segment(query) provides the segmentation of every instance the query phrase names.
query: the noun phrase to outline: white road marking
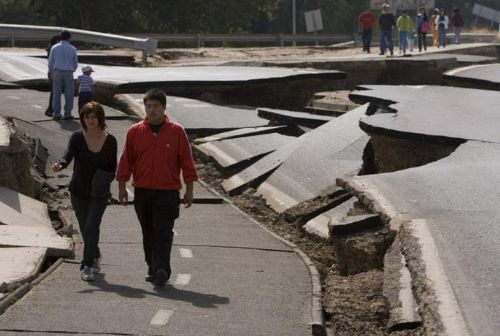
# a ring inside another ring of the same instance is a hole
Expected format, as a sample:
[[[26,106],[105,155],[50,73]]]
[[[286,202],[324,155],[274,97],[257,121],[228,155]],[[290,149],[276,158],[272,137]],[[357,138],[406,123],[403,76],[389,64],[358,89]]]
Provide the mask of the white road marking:
[[[31,106],[34,107],[38,109],[42,109],[42,106],[34,104]]]
[[[180,248],[179,250],[181,255],[181,257],[186,258],[193,258],[193,254],[191,249],[184,248]]]
[[[173,314],[175,312],[171,310],[159,310],[153,317],[150,323],[151,325],[162,326],[166,325]]]
[[[192,277],[190,274],[178,274],[176,279],[174,283],[176,285],[184,285],[182,286],[188,285]]]
[[[20,98],[21,97],[13,96],[6,96],[9,98],[19,100]]]

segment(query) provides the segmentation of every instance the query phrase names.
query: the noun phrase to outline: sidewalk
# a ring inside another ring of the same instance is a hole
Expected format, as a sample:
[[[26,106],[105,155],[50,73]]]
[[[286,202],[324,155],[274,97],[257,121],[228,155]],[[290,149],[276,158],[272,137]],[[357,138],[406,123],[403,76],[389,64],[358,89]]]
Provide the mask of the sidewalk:
[[[195,205],[191,209],[183,210],[175,228],[176,234],[172,251],[172,276],[166,288],[156,288],[144,280],[146,269],[143,257],[140,229],[132,206],[113,205],[108,207],[101,227],[102,271],[95,282],[86,283],[80,280],[79,267],[82,246],[77,235],[77,260],[67,260],[49,276],[0,317],[0,331],[3,336],[9,330],[14,335],[68,333],[114,335],[311,335],[311,280],[308,269],[298,255],[289,247],[271,235],[228,204]],[[78,227],[72,211],[66,211],[65,215],[74,228]]]

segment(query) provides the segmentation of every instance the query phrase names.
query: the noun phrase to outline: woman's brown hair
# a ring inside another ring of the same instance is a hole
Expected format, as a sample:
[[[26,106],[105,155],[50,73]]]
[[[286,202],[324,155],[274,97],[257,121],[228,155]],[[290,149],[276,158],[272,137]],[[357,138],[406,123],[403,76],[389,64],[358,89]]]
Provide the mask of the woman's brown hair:
[[[80,115],[80,122],[84,130],[87,130],[87,126],[85,125],[84,118],[87,114],[88,115],[92,113],[95,114],[96,118],[98,119],[99,127],[103,130],[106,128],[105,117],[103,106],[96,102],[87,102],[81,109],[79,113]]]

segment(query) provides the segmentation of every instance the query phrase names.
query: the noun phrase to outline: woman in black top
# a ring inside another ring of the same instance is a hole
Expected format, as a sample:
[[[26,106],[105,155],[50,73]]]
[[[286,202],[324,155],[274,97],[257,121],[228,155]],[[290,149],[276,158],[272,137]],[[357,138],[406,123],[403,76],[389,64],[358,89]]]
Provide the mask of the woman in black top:
[[[94,281],[94,273],[100,272],[100,263],[101,256],[98,245],[101,220],[110,196],[109,185],[113,179],[117,165],[117,142],[115,137],[105,131],[106,126],[104,111],[100,103],[90,102],[83,106],[80,112],[80,122],[83,129],[75,132],[71,135],[67,149],[63,157],[52,166],[53,171],[57,172],[67,167],[74,158],[74,164],[72,177],[69,188],[71,196],[71,202],[77,218],[84,243],[83,259],[80,266],[82,280],[89,281]]]

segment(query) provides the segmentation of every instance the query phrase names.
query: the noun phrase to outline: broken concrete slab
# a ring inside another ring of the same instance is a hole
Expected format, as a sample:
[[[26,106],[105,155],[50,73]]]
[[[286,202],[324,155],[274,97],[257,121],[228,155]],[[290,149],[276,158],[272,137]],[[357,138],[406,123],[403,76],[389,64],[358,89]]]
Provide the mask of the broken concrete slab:
[[[390,173],[354,177],[348,181],[351,191],[360,190],[359,198],[374,199],[383,198],[383,203],[389,203],[393,211],[391,218],[405,217],[403,224],[412,221],[401,238],[403,253],[409,266],[415,292],[420,293],[418,298],[425,327],[430,329],[442,324],[445,329],[455,330],[455,314],[461,315],[469,332],[475,335],[497,335],[500,328],[497,306],[500,301],[500,284],[497,280],[500,269],[500,246],[496,243],[500,237],[500,227],[497,219],[500,215],[497,196],[500,185],[498,173],[500,167],[500,144],[478,141],[468,141],[447,157],[423,166]],[[449,290],[428,278],[437,267],[442,267],[444,276],[438,276],[439,283],[446,284]],[[434,247],[431,255],[423,250],[428,246],[430,239]],[[419,232],[425,226],[425,238]],[[371,185],[369,189],[360,188],[364,184]],[[446,301],[452,306],[445,306]]]
[[[362,151],[367,140],[366,135],[357,127],[359,120],[366,110],[366,106],[354,110],[319,127],[303,135],[261,159],[251,166],[226,180],[222,184],[223,188],[230,194],[238,193],[248,186],[257,186],[286,161],[292,159],[285,169],[269,183],[260,187],[259,193],[265,197],[275,210],[282,211],[304,200],[315,197],[318,193],[334,184],[335,176],[343,175],[344,171],[355,172],[361,165]],[[319,162],[315,159],[308,158],[312,155],[321,158]],[[324,144],[332,144],[328,146]]]
[[[406,261],[401,251],[399,238],[397,236],[392,245],[387,252],[384,259],[384,271],[383,294],[387,300],[389,308],[389,318],[386,326],[391,330],[412,329],[420,325],[422,321],[421,317],[418,313],[419,308],[412,291],[411,280],[411,275],[406,265]]]
[[[369,85],[360,87],[365,90],[351,92],[350,98],[359,103],[372,103],[384,107],[388,113],[379,113],[363,118],[360,122],[360,127],[370,134],[385,135],[405,139],[427,141],[436,143],[459,144],[467,140],[475,140],[491,142],[500,142],[500,134],[496,127],[500,122],[500,115],[498,111],[499,92],[471,89],[435,86],[390,86],[386,85],[374,86]],[[427,99],[422,99],[423,95]],[[450,101],[449,97],[454,97]]]
[[[330,116],[326,116],[320,115],[304,112],[290,111],[274,109],[264,108],[258,108],[258,116],[264,119],[269,120],[274,123],[294,125],[298,125],[315,128],[324,124],[329,121],[331,121],[334,117]]]
[[[492,56],[470,55],[466,54],[452,53],[443,53],[445,54],[437,53],[432,54],[434,58],[442,57],[443,58],[453,57],[457,59],[458,66],[463,66],[483,64],[491,64],[497,62],[497,58]],[[415,56],[419,58],[424,56]]]
[[[6,290],[10,286],[30,281],[39,273],[44,261],[47,252],[47,248],[39,247],[0,247],[0,289],[5,286]]]
[[[303,229],[310,234],[311,234],[325,240],[330,240],[330,235],[328,225],[332,220],[337,221],[346,216],[357,200],[355,197],[351,197],[351,198],[332,209],[329,210],[319,215],[308,221],[303,225]]]
[[[212,158],[224,169],[233,169],[239,167],[243,167],[270,153],[283,146],[287,143],[294,140],[295,137],[274,133],[254,136],[242,137],[195,145],[195,148],[208,157]]]
[[[16,84],[6,82],[2,81],[0,81],[0,88],[1,90],[6,89],[18,89],[22,87]]]
[[[443,82],[448,85],[472,88],[500,91],[500,63],[495,64],[481,65],[474,65],[451,70],[443,74]]]
[[[166,115],[172,120],[181,124],[185,129],[188,134],[202,136],[216,134],[221,132],[244,128],[263,127],[268,125],[268,121],[257,116],[257,111],[253,108],[236,108],[225,106],[217,105],[197,100],[182,97],[168,96]],[[133,94],[121,96],[128,101],[128,105],[134,105],[134,109],[141,118],[145,116],[144,106],[142,102],[143,95]]]
[[[359,106],[351,101],[348,97],[350,91],[342,91],[322,92],[316,93],[314,97],[309,104],[305,109],[307,111],[315,114],[333,116],[338,116]]]
[[[296,109],[303,108],[315,92],[343,88],[346,74],[339,71],[229,66],[176,66],[148,68],[92,65],[95,71],[94,80],[94,99],[107,104],[111,101],[114,94],[121,93],[142,93],[152,88],[161,88],[170,95],[187,97],[219,104],[243,104],[253,106],[267,106],[275,108]],[[33,88],[48,88],[48,82],[46,78],[47,60],[19,55],[1,53],[0,60],[10,66],[0,70],[0,79]]]
[[[263,196],[271,207],[279,213],[297,204],[320,195],[325,190],[334,186],[337,178],[352,174],[356,174],[361,170],[363,153],[369,138],[358,126],[359,120],[365,115],[367,106],[361,106],[303,135],[296,140],[297,144],[283,162],[257,189],[257,193]],[[269,160],[275,166],[279,161],[273,161],[272,154],[263,159]]]
[[[331,236],[350,234],[363,231],[372,229],[383,226],[383,224],[378,214],[368,214],[364,215],[360,215],[346,216],[340,219],[341,220],[336,219],[330,220],[328,224],[329,234]]]
[[[235,138],[252,136],[256,135],[272,133],[278,132],[286,130],[288,126],[284,125],[280,126],[255,127],[244,128],[226,132],[218,133],[210,136],[193,139],[195,144],[199,144],[207,142],[223,140]]]
[[[48,255],[55,256],[72,256],[73,248],[73,242],[68,238],[59,236],[52,227],[51,221],[49,217],[46,204],[4,187],[0,187],[0,246],[23,247],[42,247],[48,249]]]

